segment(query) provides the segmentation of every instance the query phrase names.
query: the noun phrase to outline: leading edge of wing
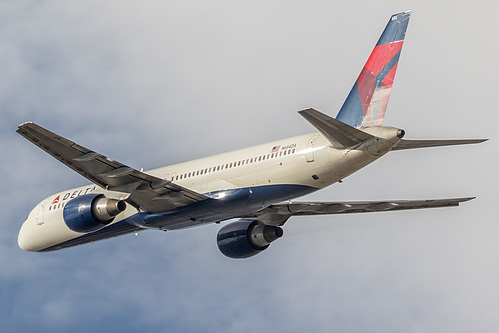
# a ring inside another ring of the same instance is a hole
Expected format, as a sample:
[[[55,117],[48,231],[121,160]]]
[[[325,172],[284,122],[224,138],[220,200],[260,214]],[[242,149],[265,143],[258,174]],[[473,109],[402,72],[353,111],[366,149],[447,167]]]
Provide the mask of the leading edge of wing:
[[[272,205],[264,209],[249,216],[244,216],[244,218],[254,218],[266,224],[273,225],[282,225],[292,216],[300,216],[323,215],[360,213],[383,212],[390,211],[419,209],[449,207],[456,207],[461,203],[476,199],[476,197],[464,197],[460,198],[437,199],[417,200],[394,200],[372,201],[342,202],[302,202]]]
[[[170,181],[158,178],[139,171],[79,145],[52,132],[32,122],[28,122],[19,126],[17,132],[37,146],[73,170],[106,190],[129,193],[128,202],[148,212],[160,212],[207,199],[208,197],[175,184]]]

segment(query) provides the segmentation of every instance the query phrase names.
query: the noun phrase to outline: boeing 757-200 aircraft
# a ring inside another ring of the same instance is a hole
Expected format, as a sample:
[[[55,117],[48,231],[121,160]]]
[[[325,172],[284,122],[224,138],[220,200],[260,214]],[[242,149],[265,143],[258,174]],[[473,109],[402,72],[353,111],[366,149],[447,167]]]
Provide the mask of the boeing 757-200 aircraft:
[[[20,125],[17,132],[72,169],[90,180],[93,184],[57,193],[41,201],[30,213],[19,232],[18,245],[26,251],[51,251],[147,229],[172,230],[219,222],[236,218],[240,220],[222,226],[217,237],[218,247],[224,255],[233,258],[245,258],[253,256],[268,248],[269,244],[283,235],[282,227],[291,216],[358,213],[455,206],[473,197],[432,200],[408,200],[349,202],[292,202],[291,200],[313,192],[340,181],[391,151],[427,147],[478,143],[486,140],[405,140],[403,129],[382,126],[389,97],[411,12],[404,12],[392,16],[335,119],[311,108],[298,112],[317,129],[316,133],[289,138],[240,150],[142,172],[104,156],[53,133],[31,122]]]

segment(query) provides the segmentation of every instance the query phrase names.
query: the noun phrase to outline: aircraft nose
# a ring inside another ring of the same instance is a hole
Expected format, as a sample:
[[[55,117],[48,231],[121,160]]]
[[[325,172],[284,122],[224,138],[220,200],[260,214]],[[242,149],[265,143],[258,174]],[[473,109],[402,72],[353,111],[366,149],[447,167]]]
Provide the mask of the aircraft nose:
[[[30,251],[31,247],[27,239],[27,237],[25,237],[22,231],[21,229],[18,235],[18,245],[21,249],[26,251]]]
[[[29,225],[27,225],[27,221],[25,222],[24,222],[19,232],[18,237],[18,245],[21,249],[26,251],[35,252],[38,250],[33,233],[29,231]]]

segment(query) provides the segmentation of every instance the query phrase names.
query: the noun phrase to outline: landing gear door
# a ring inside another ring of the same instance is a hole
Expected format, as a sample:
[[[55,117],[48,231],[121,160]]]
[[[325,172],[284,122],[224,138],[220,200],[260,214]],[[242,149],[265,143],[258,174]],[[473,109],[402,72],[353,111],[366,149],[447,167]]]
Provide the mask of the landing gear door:
[[[315,136],[311,137],[308,143],[306,157],[307,162],[309,163],[314,162],[314,157],[315,143],[319,135],[313,135]]]

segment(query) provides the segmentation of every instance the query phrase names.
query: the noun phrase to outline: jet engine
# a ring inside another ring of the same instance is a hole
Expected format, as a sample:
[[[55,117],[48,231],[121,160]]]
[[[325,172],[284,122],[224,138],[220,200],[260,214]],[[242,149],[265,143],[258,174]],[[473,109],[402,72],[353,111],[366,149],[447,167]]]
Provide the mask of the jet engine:
[[[83,195],[73,199],[66,204],[63,211],[63,218],[66,224],[71,230],[82,233],[91,232],[100,229],[111,222],[115,216],[122,212],[126,209],[126,201],[107,198],[101,194],[89,194],[87,195]]]
[[[283,230],[279,227],[266,225],[258,221],[243,219],[227,225],[220,229],[217,235],[217,244],[220,250],[225,256],[236,259],[249,258],[263,251],[274,241],[283,235]]]

